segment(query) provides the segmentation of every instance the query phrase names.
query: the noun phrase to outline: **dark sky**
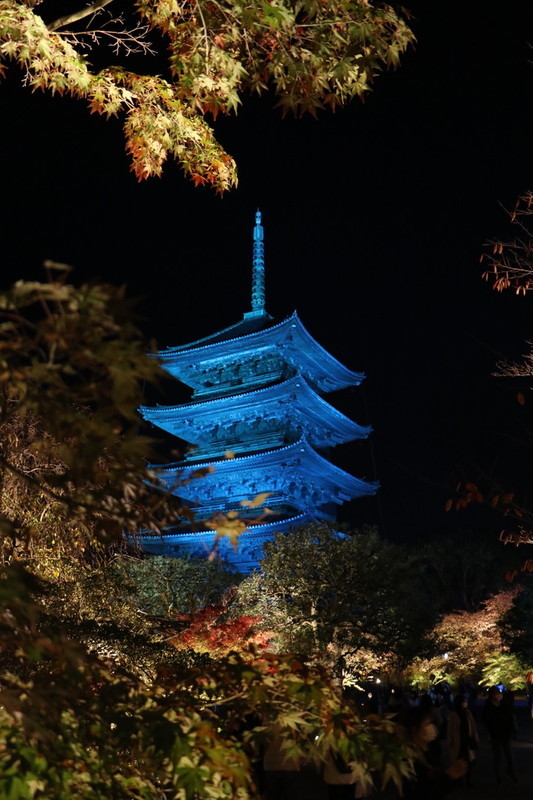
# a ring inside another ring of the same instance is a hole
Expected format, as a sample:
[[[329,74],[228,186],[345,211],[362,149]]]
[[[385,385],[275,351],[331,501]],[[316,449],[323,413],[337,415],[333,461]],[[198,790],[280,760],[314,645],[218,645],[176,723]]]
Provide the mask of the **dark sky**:
[[[519,356],[530,333],[531,299],[497,294],[481,281],[479,257],[484,241],[508,233],[505,212],[520,193],[533,186],[530,151],[532,128],[531,4],[516,0],[415,1],[410,4],[418,42],[397,71],[382,74],[364,103],[357,101],[334,115],[325,112],[317,119],[283,120],[269,98],[246,100],[238,116],[216,121],[217,134],[239,165],[240,187],[223,198],[191,185],[171,162],[161,178],[139,184],[130,172],[119,123],[90,116],[81,102],[22,90],[14,72],[0,84],[1,110],[2,214],[0,220],[5,278],[36,278],[46,257],[74,265],[79,280],[98,276],[113,283],[127,282],[131,295],[143,295],[144,331],[162,347],[187,342],[238,321],[250,305],[251,237],[255,208],[262,209],[266,236],[267,308],[279,318],[297,309],[308,330],[345,365],[368,374],[363,388],[340,393],[331,400],[349,415],[375,428],[371,442],[338,447],[334,461],[355,474],[382,481],[379,499],[351,504],[344,516],[353,523],[376,520],[391,538],[459,523],[441,511],[450,486],[459,475],[474,476],[478,466],[530,475],[527,453],[511,451],[503,438],[522,413],[502,382],[490,376],[495,361],[502,355]]]

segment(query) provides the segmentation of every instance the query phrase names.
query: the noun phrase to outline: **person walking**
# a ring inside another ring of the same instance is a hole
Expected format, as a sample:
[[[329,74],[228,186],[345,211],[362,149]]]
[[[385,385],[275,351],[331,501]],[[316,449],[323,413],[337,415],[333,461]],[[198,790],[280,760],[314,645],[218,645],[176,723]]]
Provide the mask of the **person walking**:
[[[496,781],[501,784],[501,774],[500,767],[503,754],[505,759],[508,773],[513,781],[517,782],[511,748],[511,740],[514,728],[512,714],[502,703],[503,695],[498,686],[494,686],[489,689],[488,697],[483,708],[482,721],[488,733],[492,749]]]
[[[351,768],[340,755],[330,751],[324,767],[323,779],[326,784],[328,793],[328,800],[352,800],[363,797],[362,788],[357,782],[356,778]]]
[[[468,787],[472,784],[471,777],[472,767],[475,762],[476,752],[479,746],[479,736],[474,718],[468,707],[467,697],[459,693],[455,698],[453,704],[453,709],[449,717],[447,729],[447,741],[450,760],[451,765],[460,760],[467,763],[467,770],[464,777]]]
[[[304,800],[300,778],[301,758],[287,754],[279,726],[274,725],[270,732],[270,740],[263,757],[263,794],[264,800]]]
[[[527,696],[527,706],[529,715],[533,720],[533,672],[529,671],[526,676]]]
[[[466,773],[467,765],[465,761],[458,759],[447,768],[432,766],[429,762],[427,756],[429,744],[438,737],[438,729],[431,717],[431,713],[426,709],[418,707],[407,707],[401,713],[398,720],[404,739],[414,750],[413,773],[403,779],[401,791],[390,782],[382,791],[377,793],[375,797],[381,800],[445,800],[457,781]]]

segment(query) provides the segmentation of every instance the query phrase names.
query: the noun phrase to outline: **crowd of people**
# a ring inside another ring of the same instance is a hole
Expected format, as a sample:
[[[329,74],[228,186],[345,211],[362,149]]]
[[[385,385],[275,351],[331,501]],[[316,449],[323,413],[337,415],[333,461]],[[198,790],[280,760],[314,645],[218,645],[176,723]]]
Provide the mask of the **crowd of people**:
[[[404,694],[397,690],[387,695],[382,692],[380,698],[372,697],[373,703],[383,707],[370,709],[396,714],[400,733],[416,753],[413,774],[404,779],[401,791],[392,784],[372,796],[378,800],[428,800],[444,800],[456,784],[461,783],[471,786],[475,778],[475,764],[479,741],[478,723],[489,738],[492,752],[495,783],[502,783],[502,767],[506,770],[509,780],[516,781],[511,742],[516,736],[516,724],[513,692],[501,686],[491,686],[483,704],[478,704],[478,695],[472,683],[461,686],[453,695],[448,684],[443,683],[423,695]],[[306,800],[306,794],[299,773],[305,766],[285,757],[279,738],[274,733],[264,758],[261,780],[264,800]],[[332,753],[318,778],[324,783],[324,796],[331,800],[353,800],[363,796],[362,789],[350,767]]]

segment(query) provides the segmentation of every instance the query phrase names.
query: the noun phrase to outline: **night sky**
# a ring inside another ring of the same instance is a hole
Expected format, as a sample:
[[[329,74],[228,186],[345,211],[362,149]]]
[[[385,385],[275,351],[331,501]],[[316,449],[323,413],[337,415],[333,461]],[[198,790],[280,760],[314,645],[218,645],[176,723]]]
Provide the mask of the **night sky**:
[[[343,445],[332,460],[354,474],[381,481],[380,497],[350,504],[342,514],[349,523],[378,522],[387,538],[400,538],[412,533],[432,533],[470,521],[443,512],[444,503],[458,477],[476,477],[478,468],[530,478],[529,453],[509,447],[506,438],[523,413],[506,383],[490,375],[501,356],[519,357],[531,332],[531,298],[497,294],[481,279],[480,252],[487,239],[509,235],[504,208],[511,208],[517,196],[533,186],[530,151],[532,128],[531,4],[512,0],[453,2],[449,0],[409,1],[418,44],[404,57],[401,68],[378,77],[372,93],[343,110],[311,118],[283,120],[271,97],[246,99],[238,116],[216,120],[216,132],[239,166],[240,187],[221,199],[209,190],[194,188],[171,161],[161,177],[139,184],[130,171],[119,123],[89,115],[83,103],[21,89],[15,68],[0,85],[2,185],[1,230],[4,279],[40,277],[44,258],[73,264],[77,280],[99,277],[112,283],[128,283],[130,296],[142,295],[143,331],[162,347],[191,341],[238,321],[250,305],[252,231],[255,208],[263,210],[267,280],[267,309],[279,319],[297,309],[305,326],[338,360],[368,376],[362,387],[337,394],[329,400],[358,421],[374,425],[372,441]]]

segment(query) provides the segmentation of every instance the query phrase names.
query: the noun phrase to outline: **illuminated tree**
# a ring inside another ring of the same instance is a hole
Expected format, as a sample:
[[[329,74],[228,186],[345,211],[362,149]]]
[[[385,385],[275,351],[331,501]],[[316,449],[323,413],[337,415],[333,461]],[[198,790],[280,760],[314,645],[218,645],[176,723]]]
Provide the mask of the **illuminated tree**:
[[[314,0],[259,2],[252,0],[201,0],[191,3],[180,0],[137,0],[129,5],[117,0],[98,0],[79,10],[56,19],[57,7],[53,2],[0,0],[0,75],[12,59],[24,70],[24,82],[30,86],[87,100],[92,113],[123,116],[127,150],[132,159],[132,168],[139,179],[160,174],[167,156],[173,156],[196,184],[208,184],[223,192],[236,183],[235,164],[216,139],[204,115],[236,111],[246,91],[260,93],[272,87],[283,111],[315,113],[322,106],[336,107],[367,92],[376,74],[384,67],[397,65],[400,55],[414,39],[412,32],[392,6],[367,0],[329,0],[319,3]],[[103,44],[110,43],[121,65],[93,71],[83,53],[83,47],[98,48],[97,59],[110,60],[100,52]],[[132,56],[146,59],[146,73],[130,71],[122,65]],[[157,49],[146,40],[149,29],[158,43]],[[160,50],[154,64],[149,60],[155,49]],[[169,53],[167,65],[161,62],[164,51]],[[110,18],[104,17],[104,7],[110,10]]]
[[[499,651],[488,656],[482,671],[482,677],[480,683],[487,687],[493,686],[500,683],[513,690],[523,690],[526,685],[526,674],[529,668],[513,653]]]
[[[500,626],[503,640],[511,652],[516,654],[530,669],[533,665],[533,583],[531,575],[521,577],[521,590],[515,597],[511,606],[501,619]]]
[[[409,650],[428,620],[425,614],[426,606],[417,590],[417,584],[408,568],[405,554],[399,547],[383,544],[374,529],[346,535],[338,534],[326,524],[315,524],[291,531],[290,535],[278,534],[272,542],[265,545],[265,557],[261,563],[261,572],[246,578],[238,587],[235,607],[237,613],[254,614],[261,618],[261,627],[272,634],[272,647],[281,652],[297,652],[331,665],[339,677],[352,670],[364,676],[367,653],[372,654],[370,672],[376,663],[390,663]]]
[[[34,572],[48,575],[46,586],[46,623],[50,629],[82,644],[85,648],[147,680],[155,680],[159,665],[164,662],[168,668],[178,671],[185,666],[207,661],[199,653],[215,655],[244,647],[245,641],[254,642],[253,621],[223,630],[224,603],[239,576],[206,559],[190,560],[159,557],[137,557],[116,547],[100,551],[98,562],[80,563],[79,555],[74,551],[71,563],[58,574],[40,567],[40,561],[50,561],[50,552],[36,542],[33,546],[35,555],[31,562]],[[218,637],[224,644],[223,648],[203,647],[201,642]],[[217,609],[215,616],[209,618],[205,609]],[[191,630],[177,641],[177,633]],[[63,531],[67,540],[70,532]]]
[[[228,594],[232,594],[232,588],[240,581],[242,576],[225,568],[223,564],[208,559],[170,558],[162,556],[149,556],[141,559],[129,556],[121,559],[114,565],[114,569],[122,576],[128,587],[126,594],[129,601],[140,607],[146,613],[162,618],[173,618],[178,614],[194,615],[198,611],[208,606],[222,603]]]
[[[520,589],[516,587],[502,591],[483,602],[480,609],[472,612],[466,611],[455,611],[442,616],[427,638],[427,656],[415,658],[405,671],[406,678],[413,684],[426,689],[440,680],[456,681],[470,679],[479,680],[485,665],[494,657],[507,650],[500,631],[501,621],[508,612]]]
[[[249,653],[251,645],[256,652],[267,649],[270,637],[268,632],[263,632],[259,627],[260,619],[250,615],[228,616],[228,603],[216,605],[210,605],[192,615],[180,615],[180,621],[186,626],[184,631],[171,640],[174,647],[179,650],[186,650],[191,649],[218,657],[226,655],[232,652]]]

